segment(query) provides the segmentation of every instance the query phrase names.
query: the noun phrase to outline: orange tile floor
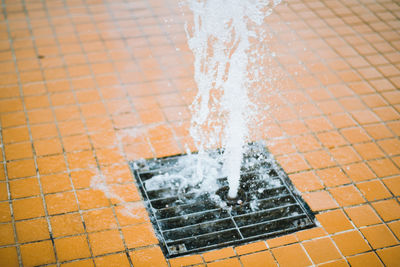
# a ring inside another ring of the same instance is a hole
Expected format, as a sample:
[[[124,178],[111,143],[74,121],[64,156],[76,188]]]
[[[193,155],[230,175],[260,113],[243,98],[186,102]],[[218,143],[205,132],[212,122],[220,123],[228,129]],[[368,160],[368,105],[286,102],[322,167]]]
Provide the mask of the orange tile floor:
[[[189,106],[196,92],[193,76],[193,56],[187,45],[182,12],[178,1],[164,0],[4,0],[0,8],[0,115],[1,122],[0,185],[0,266],[7,266],[247,266],[400,266],[400,260],[400,66],[400,2],[392,0],[291,0],[281,4],[266,21],[266,29],[270,36],[268,45],[275,54],[266,68],[276,79],[269,83],[275,89],[263,96],[273,106],[264,116],[265,123],[259,127],[271,150],[315,213],[320,225],[314,228],[281,237],[167,261],[162,254],[127,163],[131,160],[183,153],[186,144],[192,145],[187,129],[190,118]]]

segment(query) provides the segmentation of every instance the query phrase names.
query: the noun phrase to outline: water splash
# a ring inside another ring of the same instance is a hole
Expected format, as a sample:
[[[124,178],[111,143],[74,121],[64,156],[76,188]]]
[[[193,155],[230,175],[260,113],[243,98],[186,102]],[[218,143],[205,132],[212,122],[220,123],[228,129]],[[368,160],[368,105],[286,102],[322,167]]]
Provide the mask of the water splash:
[[[265,18],[271,14],[273,8],[281,2],[280,0],[269,1],[265,0],[187,0],[187,4],[193,14],[193,24],[186,27],[189,47],[193,52],[195,58],[194,63],[194,78],[198,87],[198,93],[191,107],[192,114],[190,133],[193,138],[201,156],[209,149],[220,146],[224,148],[224,167],[228,180],[230,189],[228,194],[230,198],[236,198],[240,180],[240,168],[243,158],[243,152],[249,136],[248,125],[250,119],[254,114],[249,96],[248,89],[258,78],[260,72],[255,65],[257,54],[251,49],[254,44],[264,41],[260,30]],[[197,169],[198,179],[202,179],[203,175],[206,171],[203,165],[198,164]]]

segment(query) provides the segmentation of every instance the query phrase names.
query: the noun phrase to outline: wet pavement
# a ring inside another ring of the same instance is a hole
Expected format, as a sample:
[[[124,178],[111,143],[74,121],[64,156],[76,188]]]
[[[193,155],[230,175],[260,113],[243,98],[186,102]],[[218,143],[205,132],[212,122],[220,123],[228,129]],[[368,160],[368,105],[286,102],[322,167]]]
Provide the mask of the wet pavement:
[[[270,52],[262,63],[265,67],[265,77],[259,101],[272,107],[262,113],[253,137],[266,140],[269,148],[313,211],[320,225],[315,228],[280,237],[169,260],[164,258],[127,161],[185,153],[186,147],[195,150],[188,132],[190,117],[189,107],[196,93],[193,77],[193,56],[187,45],[183,22],[190,16],[178,1],[161,0],[63,0],[33,1],[5,0],[0,7],[0,110],[1,135],[0,176],[0,266],[224,266],[384,266],[396,266],[400,260],[400,90],[400,3],[389,0],[343,0],[337,1],[295,0],[280,4],[266,20],[265,25]]]

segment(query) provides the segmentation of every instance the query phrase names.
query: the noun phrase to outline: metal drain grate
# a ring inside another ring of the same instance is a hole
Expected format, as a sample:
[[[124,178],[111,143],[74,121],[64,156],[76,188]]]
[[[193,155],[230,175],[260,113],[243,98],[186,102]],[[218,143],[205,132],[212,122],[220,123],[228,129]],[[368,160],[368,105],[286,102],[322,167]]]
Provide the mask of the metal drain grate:
[[[218,190],[214,194],[206,193],[197,193],[189,186],[183,189],[179,185],[179,180],[167,185],[160,184],[160,188],[146,188],[146,181],[161,174],[169,173],[177,167],[180,159],[186,155],[168,157],[143,161],[131,162],[131,167],[144,198],[152,221],[165,254],[169,258],[230,245],[236,245],[259,239],[286,234],[303,229],[315,226],[315,219],[309,208],[297,193],[293,190],[293,186],[285,173],[275,162],[270,154],[263,146],[251,144],[245,156],[244,164],[241,169],[241,179],[238,200],[232,201],[227,200],[228,185],[226,177],[221,177],[217,179]],[[213,154],[218,155],[218,150]]]

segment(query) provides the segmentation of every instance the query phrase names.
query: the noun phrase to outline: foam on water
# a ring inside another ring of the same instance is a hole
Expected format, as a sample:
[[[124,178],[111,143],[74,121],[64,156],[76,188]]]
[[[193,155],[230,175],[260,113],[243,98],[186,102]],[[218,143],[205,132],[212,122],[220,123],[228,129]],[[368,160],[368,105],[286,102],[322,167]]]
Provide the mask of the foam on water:
[[[180,157],[178,161],[168,170],[164,173],[154,176],[145,182],[146,190],[158,190],[164,188],[170,188],[178,193],[184,193],[189,188],[191,188],[191,193],[213,192],[217,187],[217,179],[224,176],[222,173],[221,162],[218,158],[218,154],[210,154],[205,153],[201,154],[189,154],[183,157]],[[207,175],[199,175],[199,166],[207,166]]]

